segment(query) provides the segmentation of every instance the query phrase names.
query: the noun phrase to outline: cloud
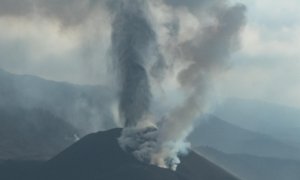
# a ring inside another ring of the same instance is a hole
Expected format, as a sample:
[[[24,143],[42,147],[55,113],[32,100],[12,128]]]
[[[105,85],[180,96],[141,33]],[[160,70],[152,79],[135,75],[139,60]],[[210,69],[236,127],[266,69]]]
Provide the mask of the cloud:
[[[299,77],[300,67],[300,55],[298,49],[300,41],[299,34],[300,36],[299,16],[297,12],[300,10],[300,2],[295,0],[290,0],[282,2],[276,2],[268,0],[256,1],[246,0],[242,2],[246,4],[248,10],[247,15],[248,22],[241,35],[241,50],[231,58],[231,65],[227,72],[221,77],[216,78],[215,89],[223,98],[230,97],[257,99],[300,108],[299,94],[295,93],[300,87],[300,81]]]
[[[0,3],[0,16],[7,17],[30,18],[37,15],[46,18],[52,18],[60,21],[63,26],[74,26],[79,25],[88,20],[88,19],[92,14],[97,12],[97,10],[101,9],[101,5],[105,4],[105,1],[97,0],[2,0]]]
[[[12,9],[7,11],[1,11],[0,16],[0,37],[1,43],[0,43],[2,54],[0,62],[0,67],[14,73],[23,74],[33,74],[48,79],[62,81],[67,81],[82,84],[96,84],[103,83],[105,74],[105,66],[108,56],[106,52],[109,47],[110,39],[109,40],[110,26],[109,15],[104,11],[100,11],[101,7],[97,7],[99,8],[96,14],[88,13],[81,17],[76,12],[79,6],[88,9],[87,5],[79,2],[70,1],[78,5],[70,6],[61,3],[68,3],[68,1],[59,1],[58,4],[70,8],[70,15],[73,14],[79,18],[74,17],[76,21],[70,20],[68,15],[59,14],[53,11],[57,16],[51,15],[43,12],[46,8],[48,12],[53,9],[64,12],[64,9],[56,9],[52,1],[30,1],[24,8],[23,12],[18,10],[23,8],[22,5],[23,1],[0,1],[0,8]],[[39,6],[35,3],[44,3]],[[36,10],[31,11],[34,6]],[[28,6],[32,8],[26,8]]]

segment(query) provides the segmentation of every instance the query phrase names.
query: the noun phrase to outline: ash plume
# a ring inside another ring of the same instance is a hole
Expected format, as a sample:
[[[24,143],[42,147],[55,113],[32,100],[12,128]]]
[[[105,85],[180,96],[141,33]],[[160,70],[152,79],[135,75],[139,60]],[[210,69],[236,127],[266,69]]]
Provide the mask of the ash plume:
[[[131,153],[139,160],[144,162],[151,163],[151,157],[157,147],[156,141],[157,137],[157,130],[154,124],[150,125],[149,120],[152,95],[150,85],[149,71],[154,71],[159,72],[162,67],[157,64],[163,64],[163,58],[158,50],[156,38],[156,34],[153,29],[148,16],[148,7],[146,1],[136,0],[123,0],[113,7],[116,11],[112,25],[111,45],[113,60],[118,73],[118,80],[120,85],[119,98],[119,110],[120,118],[124,127],[121,137],[119,139],[120,146],[125,150]]]
[[[220,5],[214,9],[213,17],[215,21],[214,23],[203,28],[201,32],[197,32],[195,36],[192,40],[179,44],[179,48],[183,50],[180,59],[183,62],[189,64],[182,70],[178,72],[177,79],[181,88],[185,95],[185,99],[182,104],[179,105],[169,112],[168,116],[162,127],[160,129],[158,137],[162,148],[158,153],[157,157],[173,154],[169,152],[174,152],[174,149],[177,149],[173,155],[175,158],[182,149],[186,149],[187,143],[185,143],[185,139],[192,130],[194,120],[204,114],[209,104],[209,91],[211,84],[211,80],[222,72],[227,68],[229,55],[238,47],[238,36],[241,29],[245,23],[245,17],[244,15],[245,7],[239,4],[231,7],[221,4],[217,4]],[[183,145],[178,147],[178,143]],[[173,144],[170,146],[170,141]]]
[[[178,156],[187,152],[189,144],[185,139],[191,131],[195,119],[204,114],[209,103],[208,92],[212,78],[216,76],[226,69],[227,65],[227,61],[231,53],[237,49],[238,45],[238,36],[241,29],[245,23],[245,7],[239,4],[232,6],[227,5],[224,1],[203,2],[189,1],[189,3],[179,2],[169,3],[172,1],[156,1],[156,3],[160,3],[173,11],[180,11],[185,6],[189,9],[186,13],[193,15],[202,26],[198,26],[192,38],[184,41],[180,41],[181,37],[180,31],[182,27],[182,22],[178,22],[180,18],[174,15],[173,19],[166,27],[169,32],[169,38],[173,44],[162,44],[167,57],[173,58],[170,62],[181,64],[184,68],[178,69],[176,75],[179,86],[178,89],[184,94],[184,98],[183,102],[175,106],[164,114],[163,118],[154,120],[149,117],[158,117],[151,115],[151,91],[149,78],[152,75],[147,72],[147,65],[152,63],[146,63],[150,59],[149,50],[154,45],[158,45],[156,42],[156,34],[148,20],[149,12],[145,8],[148,1],[122,1],[121,5],[113,23],[112,44],[112,48],[120,70],[121,89],[120,96],[120,113],[125,122],[125,127],[119,141],[122,148],[132,153],[139,160],[166,168],[175,170],[180,161]],[[213,19],[212,23],[205,24],[200,18],[206,18]],[[198,4],[202,12],[195,14],[194,10]],[[181,53],[174,53],[177,57],[167,54],[179,50]],[[168,71],[173,71],[169,67]]]
[[[155,39],[155,34],[151,26],[148,21],[144,11],[145,5],[143,1],[139,1],[120,1],[112,26],[113,30],[112,35],[112,49],[115,62],[119,68],[120,92],[120,103],[119,108],[121,116],[124,120],[126,126],[136,126],[137,124],[149,111],[151,96],[149,80],[147,73],[146,65],[150,58],[148,54],[152,44]]]

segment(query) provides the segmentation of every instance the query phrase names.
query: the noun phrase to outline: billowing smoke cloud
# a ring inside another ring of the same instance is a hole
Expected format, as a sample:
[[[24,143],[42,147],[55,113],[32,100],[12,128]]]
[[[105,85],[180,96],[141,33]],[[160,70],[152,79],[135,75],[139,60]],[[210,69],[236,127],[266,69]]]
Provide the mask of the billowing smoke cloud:
[[[224,70],[227,66],[227,61],[230,55],[238,46],[238,34],[245,22],[245,7],[239,4],[234,6],[229,6],[223,2],[216,1],[212,3],[205,1],[201,2],[193,1],[182,2],[166,1],[170,6],[166,6],[174,11],[180,11],[185,5],[189,10],[184,13],[189,13],[195,17],[200,25],[196,29],[195,33],[192,38],[181,42],[180,32],[181,26],[180,17],[172,17],[173,20],[166,25],[169,37],[174,45],[165,44],[165,53],[173,51],[180,50],[180,53],[176,54],[177,57],[173,56],[175,63],[181,64],[181,68],[177,69],[176,75],[180,91],[184,93],[184,98],[183,102],[176,106],[168,112],[165,112],[165,117],[157,120],[157,116],[151,114],[150,106],[151,96],[149,78],[152,75],[147,72],[147,65],[146,61],[151,59],[148,53],[152,46],[155,39],[155,34],[152,27],[147,18],[149,11],[144,10],[146,1],[137,1],[131,2],[121,1],[123,2],[117,14],[113,25],[112,46],[114,54],[118,60],[120,69],[121,83],[120,108],[121,118],[125,119],[125,128],[119,142],[124,149],[133,153],[139,160],[167,168],[175,169],[179,161],[178,155],[187,151],[190,144],[184,141],[192,129],[192,126],[195,119],[205,113],[206,108],[209,103],[208,92],[212,78]],[[202,10],[201,14],[195,14],[193,10],[197,4]],[[210,19],[212,21],[205,24],[200,18]],[[173,57],[167,54],[168,57]]]
[[[149,53],[151,53],[151,47],[154,42],[155,44],[155,34],[147,19],[145,12],[145,3],[142,1],[121,1],[118,7],[113,24],[112,41],[112,48],[113,54],[120,72],[119,76],[121,89],[120,94],[120,112],[125,121],[125,126],[136,126],[137,124],[149,111],[151,96],[149,80],[147,73],[146,65],[149,64],[150,59]]]
[[[125,150],[130,152],[138,159],[143,162],[152,163],[152,156],[159,146],[156,142],[158,136],[156,126],[148,123],[151,122],[150,117],[151,96],[152,97],[150,85],[149,70],[158,72],[161,68],[159,64],[163,65],[163,59],[157,47],[156,35],[150,22],[148,15],[148,5],[146,1],[136,0],[123,0],[115,7],[116,13],[112,25],[113,29],[112,34],[112,53],[117,67],[120,86],[120,102],[119,107],[120,117],[125,127],[119,140],[121,147]]]
[[[175,153],[180,152],[180,148],[186,149],[182,146],[178,146],[178,144],[186,145],[185,139],[191,131],[194,120],[204,114],[209,104],[209,96],[208,92],[212,78],[220,73],[227,68],[227,61],[231,53],[237,48],[238,44],[237,38],[240,31],[245,22],[244,12],[246,8],[242,5],[236,5],[231,7],[223,6],[216,7],[212,15],[215,21],[213,24],[209,25],[198,31],[192,40],[179,44],[179,48],[182,49],[182,55],[181,60],[188,64],[185,68],[178,73],[178,81],[186,96],[184,102],[178,106],[169,113],[167,118],[160,130],[158,135],[162,148],[158,155],[159,158],[167,156],[176,149]],[[172,142],[173,146],[169,146],[170,142]]]

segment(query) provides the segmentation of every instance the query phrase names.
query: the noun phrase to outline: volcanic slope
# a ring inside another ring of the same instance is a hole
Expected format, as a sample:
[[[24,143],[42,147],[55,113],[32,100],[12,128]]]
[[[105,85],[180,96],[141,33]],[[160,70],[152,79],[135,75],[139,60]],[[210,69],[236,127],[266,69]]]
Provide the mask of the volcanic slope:
[[[209,161],[193,152],[182,158],[182,162],[179,166],[176,172],[167,169],[163,169],[155,166],[145,164],[138,161],[132,156],[124,151],[119,147],[117,139],[121,133],[121,129],[112,129],[112,130],[91,134],[86,136],[50,160],[41,165],[30,173],[25,173],[31,175],[29,176],[21,178],[25,180],[102,180],[100,179],[107,180],[236,180],[239,179],[215,165]]]

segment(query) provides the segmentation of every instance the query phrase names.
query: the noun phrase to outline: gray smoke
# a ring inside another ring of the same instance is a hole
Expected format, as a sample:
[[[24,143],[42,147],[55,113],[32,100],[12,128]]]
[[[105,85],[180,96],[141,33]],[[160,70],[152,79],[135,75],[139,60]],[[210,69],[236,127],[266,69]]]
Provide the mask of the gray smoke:
[[[185,6],[189,9],[188,13],[196,18],[200,25],[192,38],[185,41],[180,41],[183,35],[179,34],[182,28],[179,15],[174,14],[172,20],[165,24],[165,28],[168,32],[169,43],[165,43],[164,50],[166,56],[174,58],[170,62],[180,64],[182,68],[178,69],[176,74],[179,85],[179,90],[183,92],[184,96],[184,101],[167,112],[165,112],[165,117],[160,119],[154,119],[158,117],[151,114],[150,104],[151,104],[151,96],[149,78],[152,75],[147,72],[147,65],[146,61],[149,60],[149,50],[152,46],[155,39],[155,34],[147,17],[149,12],[144,9],[147,1],[122,1],[123,3],[116,16],[113,26],[112,46],[114,54],[117,58],[121,73],[120,113],[125,122],[125,127],[119,141],[122,148],[134,154],[137,159],[163,167],[175,170],[180,161],[178,156],[187,152],[189,145],[185,140],[188,135],[191,131],[195,119],[204,114],[209,104],[208,90],[212,79],[226,69],[227,65],[227,61],[231,53],[238,48],[238,35],[245,22],[245,7],[239,4],[231,7],[222,1],[190,1],[186,2],[176,1],[166,1],[166,4],[160,1],[155,2],[160,3],[174,11],[179,11]],[[212,19],[213,22],[205,24],[201,19]],[[198,6],[202,13],[195,13],[194,9]],[[178,51],[181,51],[173,56],[167,53]],[[170,67],[169,71],[173,71]]]
[[[168,115],[168,117],[161,128],[158,136],[162,147],[160,152],[158,153],[158,157],[164,157],[166,153],[169,156],[174,149],[179,148],[176,153],[180,152],[180,148],[186,149],[181,146],[177,147],[178,143],[184,145],[185,139],[193,128],[194,120],[204,114],[209,104],[209,97],[208,92],[210,88],[211,80],[227,68],[227,61],[231,53],[236,49],[238,45],[237,43],[238,35],[245,22],[245,18],[244,14],[245,8],[243,5],[236,5],[231,7],[223,6],[216,7],[212,15],[215,21],[215,23],[200,30],[192,40],[179,44],[179,48],[182,49],[182,55],[181,60],[188,64],[187,67],[182,70],[178,73],[178,81],[186,95],[184,102],[172,110]],[[169,142],[173,142],[173,146],[168,146]],[[178,154],[174,154],[175,158]]]
[[[120,94],[120,111],[125,122],[125,126],[135,126],[140,119],[149,111],[151,94],[150,89],[149,81],[145,67],[147,59],[146,55],[151,42],[155,36],[153,31],[145,16],[143,8],[144,5],[140,2],[130,3],[124,1],[120,3],[112,27],[113,27],[112,38],[112,49],[114,57],[117,62],[120,72],[119,76],[121,89]]]
[[[119,68],[120,92],[120,103],[119,108],[121,115],[125,122],[125,126],[136,126],[137,124],[149,111],[151,96],[149,80],[145,66],[150,59],[148,54],[151,49],[151,46],[155,40],[155,34],[147,19],[145,12],[145,3],[141,1],[121,1],[119,5],[112,25],[113,29],[112,36],[112,47],[113,55]]]
[[[157,130],[155,125],[147,124],[149,121],[151,101],[152,95],[150,85],[149,71],[155,72],[153,71],[159,72],[161,68],[160,64],[164,65],[162,56],[159,52],[157,46],[156,35],[148,18],[148,7],[146,1],[136,0],[122,0],[114,8],[116,12],[112,25],[112,53],[118,72],[118,76],[120,87],[119,97],[120,95],[119,109],[120,117],[125,127],[119,140],[121,147],[125,150],[131,153],[139,160],[144,162],[151,163],[151,157],[157,147],[156,141],[157,137]]]

